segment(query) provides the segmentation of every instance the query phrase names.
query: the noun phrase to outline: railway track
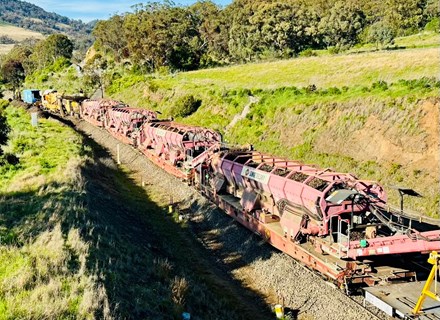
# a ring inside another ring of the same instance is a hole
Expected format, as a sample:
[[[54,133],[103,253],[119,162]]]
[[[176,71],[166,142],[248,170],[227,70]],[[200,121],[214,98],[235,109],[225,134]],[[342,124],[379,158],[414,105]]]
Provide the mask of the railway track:
[[[366,306],[363,296],[359,292],[358,295],[350,295],[346,294],[345,297],[360,308],[362,308],[370,317],[370,319],[378,319],[380,320],[389,319],[389,317],[379,309],[372,305]],[[322,278],[322,275],[310,269],[306,266],[302,264],[298,263],[305,271],[309,273],[316,278],[316,281],[324,281],[325,284],[332,288],[336,290],[341,290],[336,287],[336,285]]]
[[[373,319],[380,319],[382,320],[388,318],[382,311],[373,306],[366,307],[364,303],[363,297],[360,297],[362,301],[361,302],[356,299],[356,298],[351,296],[347,296],[349,299],[364,309],[372,318]]]

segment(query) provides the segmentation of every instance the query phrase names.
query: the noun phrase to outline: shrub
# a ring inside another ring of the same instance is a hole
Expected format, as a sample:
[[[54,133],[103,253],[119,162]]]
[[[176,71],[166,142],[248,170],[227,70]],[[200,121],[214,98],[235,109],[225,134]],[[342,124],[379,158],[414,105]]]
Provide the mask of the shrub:
[[[37,78],[37,82],[42,83],[47,82],[49,78],[47,74],[42,74]]]
[[[313,49],[309,48],[305,50],[304,50],[301,52],[299,54],[300,57],[308,57],[317,56],[317,54]]]
[[[340,89],[336,87],[331,87],[327,89],[328,93],[328,94],[333,95],[338,95],[342,93]]]
[[[304,88],[305,92],[308,94],[315,92],[317,89],[316,85],[314,84],[312,84]]]
[[[7,100],[4,100],[0,99],[0,111],[7,109],[5,108],[8,107],[9,103]]]
[[[171,112],[172,116],[179,117],[186,117],[192,114],[197,111],[200,106],[201,106],[202,100],[198,99],[197,99],[192,95],[185,95],[177,100],[174,106],[171,110]]]
[[[175,277],[173,280],[171,285],[172,297],[173,302],[177,305],[182,306],[185,304],[185,297],[188,290],[189,285],[187,280],[185,278]]]
[[[251,95],[252,95],[251,90],[249,89],[243,88],[245,89],[241,89],[237,90],[237,95],[240,97],[245,97]]]
[[[0,44],[15,44],[16,42],[15,40],[5,35],[1,35],[0,38]]]
[[[331,46],[333,47],[329,47],[328,50],[329,54],[335,55],[339,53],[340,52],[340,48],[336,46]]]
[[[373,83],[371,88],[374,89],[378,89],[384,91],[388,89],[388,85],[387,82],[381,80]]]
[[[376,48],[378,49],[380,44],[382,46],[393,44],[396,34],[395,30],[393,30],[392,26],[385,22],[381,21],[380,21],[373,24],[369,27],[368,32],[367,40],[372,43],[376,44]]]
[[[55,61],[51,67],[49,67],[50,71],[55,72],[59,72],[68,67],[72,64],[71,63],[68,59],[64,57],[60,57]]]
[[[19,164],[19,158],[13,154],[9,153],[8,153],[3,156],[4,162],[5,164],[9,164],[13,166],[15,166]]]
[[[434,78],[423,77],[419,79],[416,79],[406,80],[402,79],[398,80],[398,84],[406,87],[411,90],[416,89],[420,89],[439,88],[440,86],[440,81]]]
[[[149,91],[155,93],[159,90],[159,86],[154,82],[152,81],[148,81],[147,83],[147,87]]]
[[[436,17],[434,18],[426,24],[424,30],[427,31],[440,32],[440,21],[439,17]]]
[[[395,175],[402,167],[402,165],[397,163],[391,163],[390,167],[388,171],[389,175]]]
[[[165,259],[159,258],[155,258],[153,262],[155,267],[155,273],[159,278],[162,281],[168,280],[170,278],[171,272],[173,268],[172,264],[170,263],[168,259],[164,258]]]

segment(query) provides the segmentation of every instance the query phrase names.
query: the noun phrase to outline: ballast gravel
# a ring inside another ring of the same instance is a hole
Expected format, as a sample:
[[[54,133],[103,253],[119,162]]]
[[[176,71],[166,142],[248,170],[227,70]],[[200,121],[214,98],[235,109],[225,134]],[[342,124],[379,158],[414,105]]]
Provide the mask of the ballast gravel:
[[[182,218],[187,219],[194,236],[207,248],[222,267],[236,279],[242,282],[247,288],[257,291],[271,304],[281,303],[285,305],[287,310],[291,310],[292,319],[366,320],[375,319],[390,319],[386,315],[373,307],[369,308],[371,312],[364,309],[362,305],[352,300],[341,291],[330,284],[311,271],[306,269],[292,258],[274,249],[257,236],[240,225],[227,215],[223,213],[193,189],[153,164],[144,156],[130,146],[124,144],[114,138],[106,131],[81,120],[71,119],[75,127],[109,151],[116,160],[119,144],[119,157],[122,164],[140,176],[147,189],[155,190],[177,202],[182,210]],[[362,297],[355,297],[358,302],[362,303]]]

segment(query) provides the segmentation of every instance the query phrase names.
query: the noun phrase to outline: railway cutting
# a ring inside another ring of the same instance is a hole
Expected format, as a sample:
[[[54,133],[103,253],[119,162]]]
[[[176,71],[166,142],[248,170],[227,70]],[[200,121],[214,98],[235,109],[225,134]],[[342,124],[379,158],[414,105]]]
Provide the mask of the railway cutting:
[[[406,312],[367,288],[381,287],[389,289],[405,283],[418,284],[410,287],[416,289],[427,275],[426,258],[431,251],[440,250],[440,231],[437,222],[425,221],[389,207],[386,190],[377,182],[363,180],[353,175],[274,156],[250,149],[231,146],[224,143],[220,134],[210,129],[181,124],[168,119],[159,119],[154,111],[131,107],[113,100],[87,100],[80,97],[66,97],[50,91],[42,95],[42,107],[63,117],[68,115],[80,118],[96,128],[101,128],[125,145],[135,149],[159,168],[185,183],[193,192],[197,192],[231,218],[275,248],[291,257],[301,264],[314,271],[348,295],[365,293],[365,300],[391,316],[408,316],[412,310],[408,302]],[[428,313],[437,316],[437,308],[430,307]]]

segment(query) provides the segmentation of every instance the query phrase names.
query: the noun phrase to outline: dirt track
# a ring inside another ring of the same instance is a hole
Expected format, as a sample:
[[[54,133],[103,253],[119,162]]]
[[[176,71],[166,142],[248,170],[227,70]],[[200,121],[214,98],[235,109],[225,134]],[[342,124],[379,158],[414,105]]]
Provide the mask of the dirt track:
[[[284,301],[285,306],[293,311],[294,318],[303,319],[371,319],[375,317],[344,295],[341,291],[331,286],[316,275],[305,269],[291,258],[273,249],[252,233],[240,226],[222,212],[218,210],[192,189],[155,166],[130,146],[124,145],[115,139],[106,132],[85,122],[72,119],[78,129],[86,134],[109,151],[116,158],[117,145],[120,144],[120,159],[123,166],[130,170],[130,175],[139,185],[143,182],[147,191],[155,201],[164,204],[172,197],[174,202],[179,202],[181,208],[190,210],[185,210],[194,236],[210,251],[220,267],[241,283],[243,287],[248,287],[254,291],[259,292],[268,304],[275,304]],[[385,318],[384,314],[379,314],[380,318]]]

